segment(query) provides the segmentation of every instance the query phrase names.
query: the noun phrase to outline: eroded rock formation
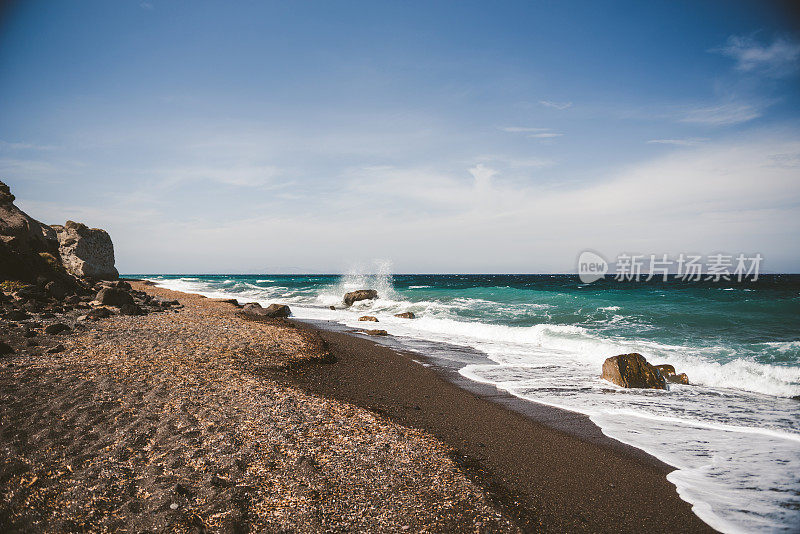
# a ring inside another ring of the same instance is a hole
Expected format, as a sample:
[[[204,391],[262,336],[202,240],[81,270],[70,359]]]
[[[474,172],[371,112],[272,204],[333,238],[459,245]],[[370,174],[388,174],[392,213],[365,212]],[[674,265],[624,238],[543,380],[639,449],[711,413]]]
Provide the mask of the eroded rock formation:
[[[89,228],[85,224],[68,221],[63,225],[51,225],[58,238],[61,261],[68,272],[80,278],[86,278],[98,280],[116,280],[119,274],[115,267],[114,248],[109,234],[104,230],[96,228]]]

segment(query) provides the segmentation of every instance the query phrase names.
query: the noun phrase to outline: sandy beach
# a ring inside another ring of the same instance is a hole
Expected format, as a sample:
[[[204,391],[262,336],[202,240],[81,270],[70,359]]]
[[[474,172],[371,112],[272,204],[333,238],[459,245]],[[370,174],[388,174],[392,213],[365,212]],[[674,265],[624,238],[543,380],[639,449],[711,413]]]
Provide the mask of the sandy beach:
[[[550,409],[539,421],[454,385],[445,376],[371,340],[283,320],[252,322],[238,317],[232,304],[134,282],[134,288],[163,299],[177,299],[183,307],[143,316],[116,316],[75,326],[72,333],[39,337],[38,345],[4,357],[0,371],[0,529],[6,532],[86,531],[283,531],[574,532],[708,531],[664,477],[669,467],[640,452],[603,437],[588,421],[571,420],[569,431],[541,421],[561,413]],[[64,351],[50,354],[47,348],[59,341]]]

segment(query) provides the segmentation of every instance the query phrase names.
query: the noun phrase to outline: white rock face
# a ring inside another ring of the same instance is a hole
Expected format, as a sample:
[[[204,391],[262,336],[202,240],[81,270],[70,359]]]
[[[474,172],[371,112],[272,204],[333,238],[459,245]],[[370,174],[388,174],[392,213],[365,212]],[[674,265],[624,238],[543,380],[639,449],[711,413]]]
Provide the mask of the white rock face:
[[[115,262],[113,244],[109,235],[104,229],[88,228],[85,224],[67,221],[65,225],[52,225],[52,228],[56,231],[59,243],[59,251],[63,265],[72,274],[82,278],[105,279],[118,279],[118,272],[114,265]]]

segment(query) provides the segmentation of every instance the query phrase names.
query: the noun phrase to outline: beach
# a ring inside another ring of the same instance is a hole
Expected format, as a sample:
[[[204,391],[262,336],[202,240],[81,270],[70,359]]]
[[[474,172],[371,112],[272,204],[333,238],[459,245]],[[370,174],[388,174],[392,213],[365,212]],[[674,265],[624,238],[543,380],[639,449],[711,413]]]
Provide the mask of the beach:
[[[55,336],[41,335],[39,345],[3,358],[1,373],[0,449],[2,456],[0,525],[3,531],[101,530],[216,531],[428,531],[432,532],[519,531],[701,532],[710,530],[679,497],[666,477],[672,468],[641,452],[605,437],[586,418],[544,406],[528,415],[478,392],[460,388],[444,374],[418,363],[421,357],[389,349],[357,335],[330,332],[289,320],[247,321],[236,315],[237,308],[229,303],[133,282],[134,288],[163,299],[177,299],[182,306],[143,316],[114,315]],[[50,354],[46,349],[58,341],[65,350]]]

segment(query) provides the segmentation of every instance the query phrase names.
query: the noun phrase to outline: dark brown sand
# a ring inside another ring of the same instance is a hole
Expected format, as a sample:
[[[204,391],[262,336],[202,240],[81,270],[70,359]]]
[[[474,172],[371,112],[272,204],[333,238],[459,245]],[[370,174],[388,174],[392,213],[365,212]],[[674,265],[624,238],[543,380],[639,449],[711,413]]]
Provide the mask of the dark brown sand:
[[[316,329],[338,359],[336,365],[305,367],[291,375],[293,382],[310,392],[367,408],[405,426],[424,430],[456,450],[455,458],[476,483],[485,488],[496,504],[528,531],[561,532],[714,532],[694,514],[689,504],[679,499],[675,487],[664,478],[673,468],[640,451],[604,436],[587,417],[557,409],[514,400],[492,388],[466,384],[472,391],[457,386],[441,372],[415,362],[421,356],[396,351],[360,336]]]

